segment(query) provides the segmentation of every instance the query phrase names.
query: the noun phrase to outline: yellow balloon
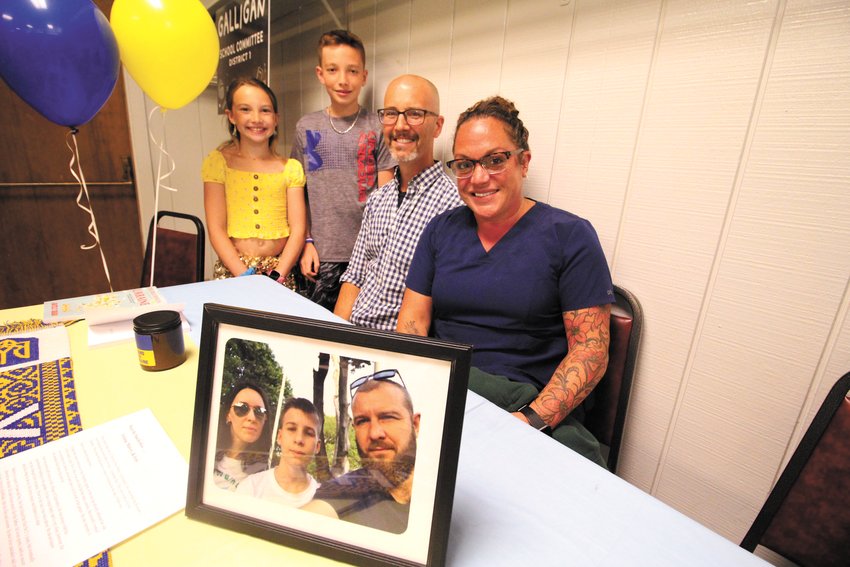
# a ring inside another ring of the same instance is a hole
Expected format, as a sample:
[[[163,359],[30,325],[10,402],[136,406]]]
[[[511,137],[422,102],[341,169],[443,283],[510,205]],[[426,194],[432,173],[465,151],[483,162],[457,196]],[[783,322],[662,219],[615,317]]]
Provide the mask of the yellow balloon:
[[[121,60],[129,73],[147,95],[160,106],[167,109],[177,109],[194,100],[206,87],[215,73],[218,60],[219,43],[215,25],[211,17],[199,0],[115,0],[110,17],[111,26],[119,47]]]

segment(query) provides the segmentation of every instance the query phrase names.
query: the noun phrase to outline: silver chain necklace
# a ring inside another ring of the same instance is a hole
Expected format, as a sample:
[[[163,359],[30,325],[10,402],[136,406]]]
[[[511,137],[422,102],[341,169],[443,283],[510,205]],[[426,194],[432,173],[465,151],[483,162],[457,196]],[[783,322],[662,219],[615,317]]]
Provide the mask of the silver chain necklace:
[[[354,120],[350,126],[346,129],[341,131],[336,128],[333,122],[330,112],[330,108],[328,108],[327,113],[330,125],[335,132],[342,135],[347,133],[353,129],[359,119],[360,109],[358,106],[358,110]]]

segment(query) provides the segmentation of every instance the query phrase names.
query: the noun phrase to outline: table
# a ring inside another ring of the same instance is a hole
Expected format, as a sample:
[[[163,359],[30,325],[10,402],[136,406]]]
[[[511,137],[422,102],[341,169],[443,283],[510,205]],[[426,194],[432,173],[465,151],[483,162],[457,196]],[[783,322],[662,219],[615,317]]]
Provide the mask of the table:
[[[447,559],[447,566],[558,565],[606,567],[639,566],[699,566],[768,565],[764,561],[656,499],[532,429],[470,391],[467,398]],[[264,277],[244,277],[160,289],[167,301],[185,303],[185,314],[192,329],[187,340],[188,361],[175,369],[157,373],[145,372],[138,366],[134,343],[128,342],[90,349],[87,344],[87,328],[84,322],[68,326],[79,407],[84,427],[90,427],[149,406],[185,459],[189,459],[203,302],[213,302],[325,320],[338,320],[333,314]],[[209,566],[243,564],[317,566],[340,565],[334,561],[186,518],[182,511],[111,549],[114,567],[161,565]],[[0,322],[41,317],[42,305],[0,311]]]

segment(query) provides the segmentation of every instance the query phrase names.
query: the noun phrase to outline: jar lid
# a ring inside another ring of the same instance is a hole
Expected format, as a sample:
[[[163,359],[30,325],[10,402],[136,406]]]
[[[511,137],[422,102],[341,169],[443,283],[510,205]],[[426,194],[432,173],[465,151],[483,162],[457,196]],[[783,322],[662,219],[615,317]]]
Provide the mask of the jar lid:
[[[167,331],[180,327],[181,323],[180,313],[172,310],[161,310],[146,313],[138,316],[133,320],[134,330],[136,333],[148,334]]]

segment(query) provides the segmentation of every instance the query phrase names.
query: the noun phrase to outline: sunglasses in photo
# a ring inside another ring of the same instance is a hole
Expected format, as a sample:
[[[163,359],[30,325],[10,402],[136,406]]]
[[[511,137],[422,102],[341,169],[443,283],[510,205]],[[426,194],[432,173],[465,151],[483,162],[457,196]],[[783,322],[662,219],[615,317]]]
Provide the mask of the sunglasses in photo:
[[[245,417],[252,408],[254,415],[257,420],[264,420],[267,416],[268,411],[266,408],[258,406],[251,406],[243,401],[232,405],[232,408],[237,417]]]
[[[352,401],[359,387],[372,380],[383,381],[389,381],[397,384],[406,389],[406,386],[399,372],[394,369],[387,369],[365,376],[359,378],[353,381],[350,386],[350,393]]]

